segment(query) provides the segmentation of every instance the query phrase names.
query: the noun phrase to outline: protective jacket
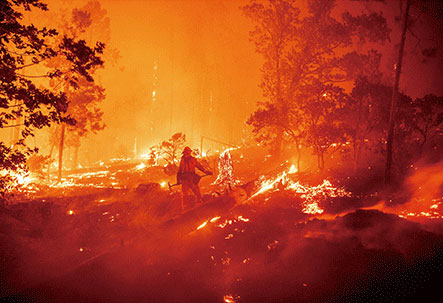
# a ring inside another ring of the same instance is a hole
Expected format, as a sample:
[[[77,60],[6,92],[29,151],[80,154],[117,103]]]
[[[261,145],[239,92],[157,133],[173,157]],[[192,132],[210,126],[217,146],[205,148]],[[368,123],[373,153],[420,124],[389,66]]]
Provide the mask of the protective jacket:
[[[190,182],[197,184],[200,179],[200,178],[195,172],[196,168],[205,173],[207,173],[207,172],[203,166],[199,163],[197,159],[190,155],[183,155],[181,159],[177,175],[177,183]]]

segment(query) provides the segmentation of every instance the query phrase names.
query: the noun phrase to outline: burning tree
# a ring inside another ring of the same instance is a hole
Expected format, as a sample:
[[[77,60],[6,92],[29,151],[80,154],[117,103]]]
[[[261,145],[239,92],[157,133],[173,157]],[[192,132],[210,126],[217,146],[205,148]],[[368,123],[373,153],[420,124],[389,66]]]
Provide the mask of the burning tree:
[[[0,128],[22,127],[21,136],[9,146],[0,141],[0,169],[10,171],[16,171],[24,168],[26,158],[38,149],[27,146],[24,139],[33,135],[35,130],[56,123],[65,123],[72,126],[76,121],[66,114],[68,107],[67,94],[61,90],[42,85],[37,85],[36,79],[57,80],[69,78],[69,82],[73,85],[77,84],[79,78],[84,77],[89,81],[93,81],[91,74],[96,66],[103,63],[100,58],[104,45],[99,43],[93,49],[87,45],[84,40],[79,40],[69,35],[60,36],[55,29],[38,28],[33,25],[22,25],[23,14],[21,10],[29,11],[34,8],[46,11],[48,6],[37,0],[20,0],[16,1],[2,1],[0,15],[0,71],[0,106],[3,110],[0,114]],[[69,71],[69,76],[56,67],[45,64],[56,57],[63,58]],[[0,188],[1,192],[11,178],[9,172],[1,177]],[[43,69],[45,74],[38,74]]]
[[[419,154],[421,155],[427,144],[432,145],[436,143],[435,141],[438,136],[442,134],[443,114],[443,96],[427,95],[422,98],[418,98],[408,104],[410,110],[407,112],[413,112],[412,119],[410,119],[404,115],[400,115],[400,120],[408,123],[410,128],[414,130],[414,133],[420,135],[414,140],[418,143]]]
[[[399,88],[402,68],[404,61],[407,36],[410,36],[416,40],[415,48],[410,52],[417,56],[416,50],[420,49],[420,55],[423,59],[422,63],[431,58],[441,58],[441,48],[438,46],[439,36],[425,37],[421,37],[417,32],[418,25],[423,22],[420,17],[423,12],[428,11],[441,11],[441,7],[439,7],[438,1],[408,0],[399,2],[401,16],[397,21],[401,21],[401,33],[397,56],[398,56],[394,66],[395,74],[391,96],[390,111],[387,142],[386,143],[386,155],[385,178],[385,184],[389,185],[391,181],[391,169],[393,161],[394,147],[395,129],[397,122],[397,107],[400,106],[400,93]]]
[[[344,93],[343,89],[332,85],[320,85],[309,89],[310,94],[302,99],[304,104],[302,108],[304,113],[304,125],[306,133],[306,137],[305,141],[307,146],[312,147],[317,158],[318,168],[323,171],[325,164],[325,154],[332,149],[334,152],[340,149],[342,145],[346,143],[347,135],[344,126],[343,116],[344,109],[348,101],[348,95]]]
[[[392,87],[383,84],[378,81],[371,81],[365,77],[361,77],[355,82],[354,87],[343,109],[342,119],[343,123],[343,131],[349,143],[341,150],[346,153],[350,151],[354,170],[365,166],[381,168],[380,164],[384,162],[382,158],[387,155],[386,144],[388,132],[390,105],[387,101],[392,97]],[[442,97],[428,95],[422,98],[413,99],[405,94],[399,94],[397,108],[395,128],[396,138],[396,145],[393,151],[392,167],[399,175],[403,175],[410,166],[422,156],[423,150],[427,152],[428,157],[438,153],[438,137],[441,132],[442,115]],[[366,158],[366,162],[361,161]]]
[[[265,5],[252,0],[250,5],[244,7],[245,14],[257,24],[250,36],[256,45],[256,50],[265,57],[261,87],[266,100],[258,102],[259,108],[247,121],[253,127],[259,141],[267,144],[267,138],[273,137],[276,129],[285,134],[287,139],[298,146],[303,142],[308,142],[306,137],[309,132],[307,120],[318,104],[318,98],[309,96],[330,90],[337,91],[339,84],[353,81],[360,74],[377,75],[380,56],[376,51],[372,50],[365,53],[357,53],[353,47],[357,40],[360,46],[367,42],[375,42],[387,40],[389,31],[383,16],[375,13],[354,16],[345,10],[338,18],[333,12],[335,1],[326,1],[312,0],[308,1],[308,14],[302,18],[293,1],[281,0],[268,0]],[[315,152],[322,157],[323,147]],[[333,115],[327,119],[331,120],[337,117]]]
[[[389,109],[386,100],[389,99],[391,89],[388,87],[379,83],[372,83],[365,77],[360,77],[355,81],[353,89],[348,100],[343,118],[350,145],[349,148],[351,152],[352,161],[354,170],[357,170],[360,164],[362,156],[365,151],[378,152],[382,150],[381,141],[385,136],[384,130],[387,125],[389,117]]]
[[[422,98],[413,99],[404,95],[400,94],[397,106],[395,129],[396,137],[396,145],[393,151],[395,152],[393,159],[393,172],[397,172],[397,175],[405,175],[406,171],[413,167],[415,162],[422,158],[427,161],[436,162],[441,161],[441,141],[443,118],[443,96],[427,95]]]
[[[80,145],[80,138],[85,136],[90,132],[95,133],[103,129],[106,126],[102,122],[103,113],[99,107],[100,102],[105,99],[105,95],[104,88],[92,82],[90,82],[85,79],[79,79],[79,87],[69,92],[67,95],[70,102],[67,112],[77,122],[73,125],[61,124],[54,133],[56,137],[56,141],[51,142],[59,147],[59,178],[60,180],[63,160],[63,151],[65,143],[69,146],[74,148],[74,161],[73,166],[75,169],[78,165],[78,152]]]
[[[85,77],[77,78],[70,73],[69,67],[64,59],[60,57],[56,57],[48,62],[48,66],[57,67],[62,70],[66,76],[62,79],[51,82],[51,86],[64,92],[67,96],[69,101],[68,114],[76,120],[76,125],[71,125],[61,124],[59,128],[57,141],[58,149],[58,179],[60,182],[63,166],[63,154],[65,142],[70,146],[74,148],[74,163],[73,167],[77,168],[78,162],[78,150],[80,146],[80,138],[85,136],[90,132],[95,133],[105,127],[102,121],[103,113],[100,108],[100,104],[105,98],[105,90],[101,85],[93,82],[89,79]],[[86,5],[80,8],[74,8],[69,17],[62,15],[60,27],[64,33],[77,37],[83,37],[91,43],[96,43],[104,46],[101,42],[97,42],[91,34],[93,32],[98,32],[100,36],[109,40],[109,21],[106,17],[106,11],[102,9],[97,1],[89,1]],[[92,68],[91,73],[95,73],[97,69],[103,67],[103,61]],[[76,83],[71,81],[76,78]]]
[[[243,7],[243,11],[245,15],[255,21],[256,24],[254,30],[250,33],[251,39],[254,43],[257,51],[264,57],[265,61],[263,65],[263,77],[260,86],[266,99],[258,103],[260,107],[256,116],[252,115],[247,124],[253,125],[256,134],[261,134],[260,139],[263,142],[274,144],[274,154],[279,155],[284,134],[287,124],[291,122],[288,116],[289,102],[285,89],[289,80],[287,76],[288,74],[288,60],[287,55],[292,42],[295,38],[295,34],[296,24],[300,23],[299,16],[300,12],[293,1],[287,1],[269,1],[266,6],[253,0],[249,5]],[[279,122],[274,124],[274,119]],[[260,121],[261,116],[265,119]]]

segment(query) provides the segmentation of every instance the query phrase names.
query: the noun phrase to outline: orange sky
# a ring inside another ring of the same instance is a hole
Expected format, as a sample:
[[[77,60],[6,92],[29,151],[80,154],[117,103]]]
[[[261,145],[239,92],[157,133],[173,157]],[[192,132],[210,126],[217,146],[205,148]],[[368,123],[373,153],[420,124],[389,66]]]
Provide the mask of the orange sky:
[[[199,149],[202,135],[232,144],[238,144],[245,136],[245,120],[254,110],[256,101],[262,97],[259,87],[262,58],[255,51],[254,46],[249,40],[249,33],[253,24],[241,14],[239,7],[249,2],[244,0],[100,0],[100,4],[105,9],[110,20],[110,36],[109,47],[118,49],[122,58],[114,65],[107,64],[97,79],[106,89],[107,98],[103,103],[104,119],[107,127],[97,135],[91,135],[81,142],[80,158],[92,160],[114,157],[121,152],[130,151],[136,146],[138,154],[145,153],[150,146],[170,137],[174,132],[184,132],[187,136],[189,145]],[[441,75],[443,67],[441,58],[432,62],[431,67],[422,63],[412,40],[406,40],[412,50],[408,53],[400,86],[413,97],[422,96],[429,91],[442,95]],[[45,0],[49,4],[50,14],[55,17],[61,8],[70,9],[83,6],[87,0]],[[391,35],[392,44],[385,44],[382,66],[388,73],[395,59],[392,50],[400,37],[395,28]],[[438,18],[432,17],[424,20],[428,23],[426,31],[437,31]],[[391,1],[392,11],[384,11],[385,16],[392,19],[398,6]],[[47,134],[38,136],[38,145],[46,146]],[[355,2],[338,1],[339,6],[355,6]],[[220,146],[208,144],[204,149],[214,149]],[[155,84],[154,73],[159,79]],[[154,89],[156,96],[154,101],[152,97]],[[154,72],[155,64],[159,69]]]
[[[115,65],[107,63],[97,79],[106,89],[107,98],[103,103],[104,119],[107,127],[97,135],[90,135],[83,140],[80,157],[97,158],[97,154],[104,159],[115,157],[121,152],[132,152],[135,146],[139,155],[147,151],[149,147],[170,137],[176,132],[185,132],[190,146],[199,149],[202,135],[231,144],[240,144],[246,130],[244,122],[254,109],[256,101],[262,97],[259,89],[261,58],[255,52],[253,44],[249,42],[250,21],[244,17],[238,7],[248,1],[127,1],[109,0],[100,2],[110,19],[111,37],[108,47],[117,49],[122,56]],[[80,7],[88,1],[47,1],[52,12],[58,11],[62,8]],[[205,139],[204,150],[220,148],[219,144],[211,144]],[[158,79],[155,85],[154,72]],[[152,98],[154,89],[156,96]]]
[[[109,88],[105,116],[108,122],[108,129],[103,133],[117,144],[136,141],[138,152],[142,152],[153,144],[170,137],[174,132],[185,132],[190,145],[199,147],[202,135],[233,144],[240,143],[243,124],[251,110],[251,106],[261,95],[257,85],[260,79],[258,71],[261,64],[259,56],[255,54],[253,46],[248,40],[248,20],[242,17],[238,7],[241,1],[105,1],[101,3],[106,9],[111,20],[112,46],[118,49],[122,57],[114,70],[105,72],[102,79],[105,86]],[[158,79],[156,88],[154,82],[154,67],[156,63],[158,68],[156,75]],[[154,89],[156,94],[154,102],[152,96]]]

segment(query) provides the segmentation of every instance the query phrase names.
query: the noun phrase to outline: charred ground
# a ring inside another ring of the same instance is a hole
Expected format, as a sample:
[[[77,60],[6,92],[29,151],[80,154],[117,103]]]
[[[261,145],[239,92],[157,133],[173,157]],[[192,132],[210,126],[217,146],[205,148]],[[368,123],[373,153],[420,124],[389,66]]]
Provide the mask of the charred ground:
[[[141,167],[134,163],[105,165],[97,170],[78,172],[61,187],[45,187],[16,199],[15,203],[1,208],[1,291],[3,299],[10,302],[306,302],[408,302],[438,294],[438,281],[442,278],[443,234],[441,226],[440,201],[434,202],[432,217],[404,212],[412,202],[399,193],[396,208],[383,202],[383,194],[367,190],[370,186],[363,186],[352,178],[335,178],[330,185],[348,191],[353,186],[352,195],[338,195],[319,186],[323,183],[321,176],[307,173],[287,175],[264,191],[255,195],[267,180],[276,181],[289,166],[262,162],[262,170],[255,169],[246,153],[241,158],[238,150],[234,156],[240,186],[252,180],[253,186],[246,201],[235,195],[222,193],[208,177],[202,179],[205,204],[180,215],[180,192],[163,185],[170,180],[159,167]],[[318,209],[310,213],[306,208],[306,200],[312,198],[290,187],[296,183],[323,192],[315,197]],[[152,185],[139,187],[140,183]],[[374,183],[368,177],[367,184]],[[111,179],[114,185],[106,184]]]

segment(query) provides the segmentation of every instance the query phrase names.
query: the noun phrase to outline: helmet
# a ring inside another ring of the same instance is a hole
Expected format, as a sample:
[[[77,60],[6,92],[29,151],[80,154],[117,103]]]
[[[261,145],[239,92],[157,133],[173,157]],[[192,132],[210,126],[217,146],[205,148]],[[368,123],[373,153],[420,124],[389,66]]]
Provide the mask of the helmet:
[[[187,146],[186,146],[183,151],[182,154],[191,154],[192,152],[191,148]]]

